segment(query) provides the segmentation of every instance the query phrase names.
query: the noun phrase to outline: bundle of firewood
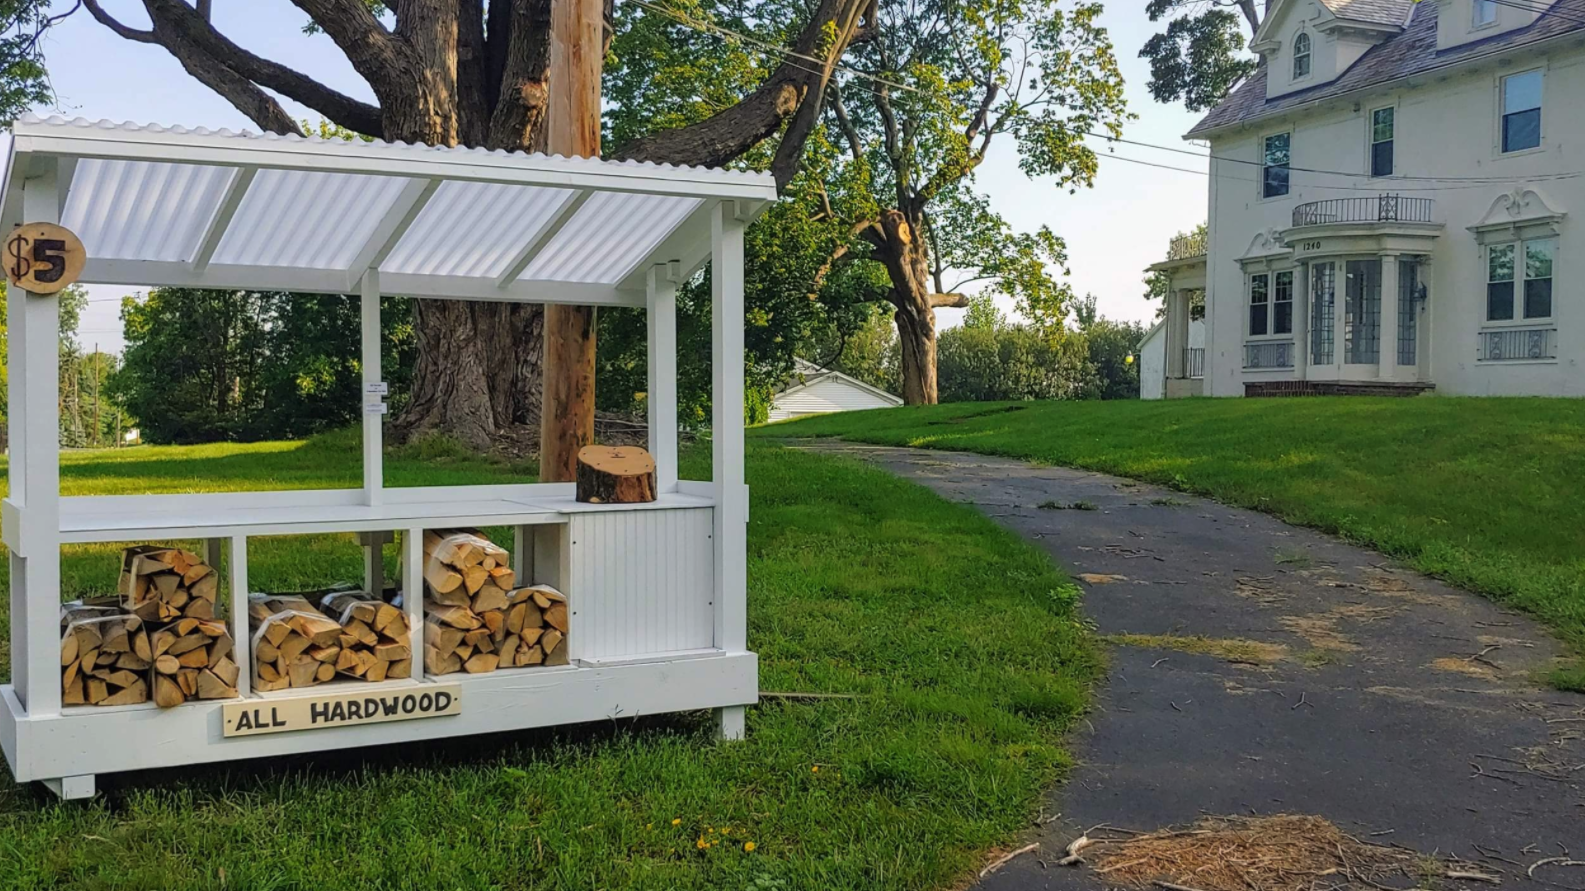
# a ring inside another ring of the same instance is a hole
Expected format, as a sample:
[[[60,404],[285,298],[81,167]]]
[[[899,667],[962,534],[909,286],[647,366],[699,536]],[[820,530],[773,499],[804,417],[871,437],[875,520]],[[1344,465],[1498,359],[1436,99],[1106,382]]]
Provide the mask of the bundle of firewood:
[[[145,677],[153,658],[150,641],[141,619],[120,609],[112,598],[72,603],[62,606],[61,619],[62,628],[61,651],[63,705],[85,705],[108,706],[138,704],[147,701],[149,691]]]
[[[507,551],[486,539],[475,530],[431,530],[424,533],[422,546],[427,599],[435,604],[465,608],[478,615],[507,607],[507,594],[514,586],[515,574],[508,564],[510,559]]]
[[[425,667],[430,674],[441,675],[462,671],[481,673],[503,668],[537,665],[563,665],[568,663],[566,638],[568,619],[565,596],[547,586],[536,586],[509,591],[507,608],[476,613],[463,607],[429,602],[425,609]]]
[[[321,604],[332,616],[338,616],[342,631],[339,636],[340,652],[334,665],[338,672],[369,681],[380,681],[389,678],[407,678],[411,676],[410,626],[404,611],[382,600],[367,597],[362,591],[330,591],[321,598]]]
[[[155,702],[162,707],[176,706],[192,698],[207,700],[235,698],[238,694],[236,687],[241,668],[232,660],[233,640],[224,622],[210,619],[182,618],[155,632],[152,638],[153,671],[151,675]]]
[[[123,607],[149,623],[167,623],[179,617],[213,619],[218,585],[218,573],[197,555],[182,549],[151,545],[143,545],[124,549],[118,589]]]
[[[302,596],[254,594],[249,596],[249,621],[256,630],[251,643],[255,672],[253,684],[255,690],[263,692],[292,687],[305,687],[329,681],[335,674],[342,647],[342,626],[321,612]]]

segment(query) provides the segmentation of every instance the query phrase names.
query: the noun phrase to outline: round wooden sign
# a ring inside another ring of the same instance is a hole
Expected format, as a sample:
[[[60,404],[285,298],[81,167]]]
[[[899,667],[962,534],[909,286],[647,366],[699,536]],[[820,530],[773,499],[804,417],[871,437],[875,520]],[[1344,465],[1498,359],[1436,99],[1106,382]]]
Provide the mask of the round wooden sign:
[[[55,294],[78,280],[86,263],[86,251],[78,237],[68,229],[51,223],[29,223],[17,227],[7,236],[1,258],[7,278],[12,285],[36,294]]]

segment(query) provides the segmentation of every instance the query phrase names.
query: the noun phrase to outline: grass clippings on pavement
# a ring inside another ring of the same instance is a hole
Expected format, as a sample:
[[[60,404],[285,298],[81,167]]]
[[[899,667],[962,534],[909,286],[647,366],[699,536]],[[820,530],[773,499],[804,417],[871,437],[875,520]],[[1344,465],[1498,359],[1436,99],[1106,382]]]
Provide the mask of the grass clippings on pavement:
[[[1323,817],[1303,815],[1280,815],[1265,817],[1206,817],[1186,829],[1173,829],[1121,839],[1097,840],[1087,861],[1108,886],[1184,889],[1195,891],[1321,891],[1343,885],[1371,887],[1418,885],[1430,877],[1467,878],[1486,873],[1472,864],[1434,859],[1404,848],[1375,844],[1347,834]]]

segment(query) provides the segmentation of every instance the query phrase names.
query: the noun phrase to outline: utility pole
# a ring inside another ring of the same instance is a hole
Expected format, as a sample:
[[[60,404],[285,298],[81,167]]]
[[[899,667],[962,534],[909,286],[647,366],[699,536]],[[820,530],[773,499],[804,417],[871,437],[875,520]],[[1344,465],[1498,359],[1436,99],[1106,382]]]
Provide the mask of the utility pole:
[[[593,442],[596,340],[594,307],[548,304],[544,316],[543,392],[541,406],[540,480],[548,483],[574,480],[578,450]],[[547,153],[573,157],[598,157],[600,153],[600,111],[603,52],[604,3],[600,0],[552,0],[547,131]]]

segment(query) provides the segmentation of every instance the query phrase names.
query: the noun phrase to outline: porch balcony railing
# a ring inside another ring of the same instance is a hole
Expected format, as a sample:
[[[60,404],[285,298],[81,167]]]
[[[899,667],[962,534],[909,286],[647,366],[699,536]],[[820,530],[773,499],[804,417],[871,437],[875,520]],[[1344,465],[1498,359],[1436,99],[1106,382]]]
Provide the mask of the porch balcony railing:
[[[1207,237],[1202,234],[1196,234],[1175,237],[1169,242],[1168,261],[1187,260],[1206,256],[1208,252]]]
[[[1203,378],[1204,374],[1205,350],[1201,348],[1189,347],[1184,350],[1184,377],[1192,379]]]
[[[1478,336],[1478,360],[1484,362],[1556,360],[1557,356],[1557,329],[1548,327],[1506,328],[1481,331]]]
[[[1245,344],[1245,357],[1244,368],[1251,370],[1271,370],[1290,369],[1294,367],[1294,353],[1295,345],[1293,341],[1264,341]]]
[[[1429,198],[1406,197],[1393,194],[1383,194],[1372,197],[1358,197],[1331,199],[1297,205],[1293,211],[1292,222],[1295,227],[1343,223],[1406,222],[1415,223],[1433,223],[1434,200]]]

